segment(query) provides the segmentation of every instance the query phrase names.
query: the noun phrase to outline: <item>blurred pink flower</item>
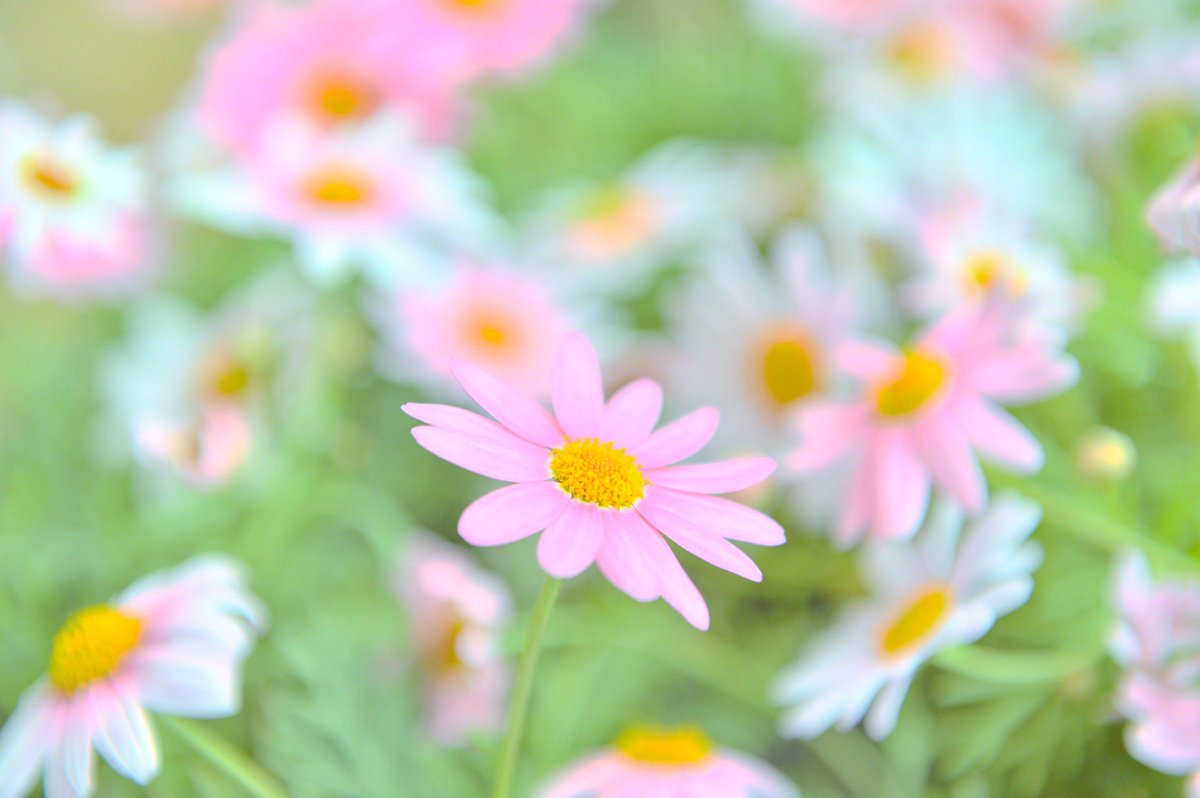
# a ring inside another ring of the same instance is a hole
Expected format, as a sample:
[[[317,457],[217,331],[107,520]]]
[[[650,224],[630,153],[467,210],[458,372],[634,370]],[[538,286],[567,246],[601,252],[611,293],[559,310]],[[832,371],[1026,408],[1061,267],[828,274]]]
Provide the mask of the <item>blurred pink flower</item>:
[[[502,653],[501,634],[511,615],[511,597],[505,585],[496,577],[481,570],[459,550],[435,538],[422,535],[408,545],[395,578],[395,591],[407,608],[425,685],[426,722],[430,735],[441,745],[462,745],[470,732],[496,732],[503,726],[511,675]]]
[[[1194,255],[1200,255],[1200,156],[1193,159],[1162,188],[1156,193],[1147,211],[1147,221],[1157,234],[1163,248],[1169,252],[1185,251]]]
[[[408,0],[400,4],[390,0],[374,0],[396,51],[406,52],[427,79],[451,90],[471,78],[494,73],[511,73],[544,59],[577,31],[595,0]],[[353,6],[359,0],[348,0]]]
[[[230,37],[212,49],[202,81],[197,112],[199,122],[219,144],[251,158],[264,143],[264,135],[281,117],[298,116],[325,128],[365,120],[384,107],[398,106],[414,117],[423,136],[443,136],[450,130],[452,99],[416,70],[413,49],[397,48],[387,33],[391,16],[370,3],[323,0],[292,6],[270,0],[255,0],[244,12]]]
[[[907,538],[913,534],[924,516],[934,483],[974,515],[986,505],[986,486],[974,451],[1025,473],[1038,471],[1044,454],[1038,441],[1000,406],[1045,398],[1070,386],[1078,376],[1075,361],[1060,352],[1062,341],[1051,333],[1014,324],[1006,310],[992,303],[981,308],[952,311],[902,353],[880,343],[848,343],[838,347],[839,368],[862,381],[862,392],[854,399],[811,404],[798,413],[801,442],[786,461],[799,472],[821,471],[846,458],[853,458],[853,477],[834,541],[846,546],[867,535],[880,538]]]
[[[133,437],[136,453],[151,466],[166,465],[196,487],[207,487],[223,483],[246,458],[250,450],[252,431],[245,409],[234,403],[210,403],[205,406],[198,417],[186,422],[169,422],[156,418],[144,418],[135,427]]]
[[[612,584],[641,602],[661,597],[698,629],[708,628],[708,608],[662,535],[698,557],[750,580],[761,581],[762,573],[729,539],[770,546],[784,543],[783,528],[768,516],[713,494],[736,492],[761,482],[775,469],[773,460],[762,457],[748,457],[706,464],[671,466],[699,451],[713,436],[719,420],[714,408],[701,408],[652,433],[662,407],[662,390],[651,380],[638,380],[624,387],[605,403],[597,354],[584,336],[572,332],[562,342],[551,377],[553,415],[480,367],[458,362],[453,373],[467,393],[500,423],[445,405],[406,404],[404,411],[429,425],[412,430],[419,444],[444,459],[487,477],[518,483],[485,495],[466,508],[459,522],[459,535],[475,546],[503,545],[543,531],[538,544],[538,561],[548,574],[562,579],[578,575],[594,561]]]
[[[678,798],[799,798],[799,791],[767,763],[739,752],[718,748],[701,730],[688,727],[672,729],[635,727],[622,734],[614,748],[588,757],[574,764],[537,793],[537,798],[625,798],[657,796]]]
[[[266,610],[247,592],[240,568],[222,558],[198,558],[170,571],[149,576],[132,585],[111,604],[84,608],[71,616],[54,639],[48,674],[24,695],[0,736],[0,797],[13,798],[26,794],[43,768],[46,798],[86,798],[94,791],[94,749],[120,774],[142,785],[150,782],[160,769],[158,748],[146,710],[191,718],[219,718],[237,714],[240,706],[240,666],[266,622]]]
[[[565,313],[555,304],[544,282],[493,267],[463,261],[446,284],[425,289],[417,288],[395,294],[376,315],[391,346],[386,358],[388,367],[410,371],[415,359],[423,374],[432,374],[440,381],[451,381],[453,361],[474,362],[528,394],[544,396],[549,392],[551,367],[560,341],[569,329]]]
[[[0,101],[0,246],[6,247],[10,256],[10,274],[18,290],[68,297],[118,294],[140,284],[148,274],[151,259],[149,207],[145,176],[133,151],[110,148],[99,138],[92,119],[76,115],[56,124],[15,102]]]
[[[1200,795],[1200,692],[1196,686],[1200,668],[1200,582],[1168,581],[1155,585],[1143,555],[1127,554],[1119,565],[1113,599],[1119,618],[1108,645],[1113,658],[1125,668],[1116,699],[1119,712],[1132,722],[1126,733],[1126,746],[1134,757],[1152,768],[1174,775],[1190,775],[1187,794],[1193,798]]]

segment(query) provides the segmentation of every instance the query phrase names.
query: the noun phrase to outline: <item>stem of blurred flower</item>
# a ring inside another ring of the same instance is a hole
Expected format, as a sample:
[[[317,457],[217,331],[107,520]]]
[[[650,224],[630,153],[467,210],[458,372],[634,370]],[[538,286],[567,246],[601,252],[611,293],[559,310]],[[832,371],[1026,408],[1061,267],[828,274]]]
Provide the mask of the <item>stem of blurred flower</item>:
[[[157,720],[172,730],[177,736],[250,793],[258,798],[287,798],[287,793],[275,778],[230,742],[201,725],[189,720],[167,716],[159,716]]]
[[[524,647],[509,708],[508,718],[494,790],[492,798],[511,798],[518,752],[533,685],[535,673],[544,634],[561,585],[561,580],[548,576],[543,584],[532,611],[526,633]]]

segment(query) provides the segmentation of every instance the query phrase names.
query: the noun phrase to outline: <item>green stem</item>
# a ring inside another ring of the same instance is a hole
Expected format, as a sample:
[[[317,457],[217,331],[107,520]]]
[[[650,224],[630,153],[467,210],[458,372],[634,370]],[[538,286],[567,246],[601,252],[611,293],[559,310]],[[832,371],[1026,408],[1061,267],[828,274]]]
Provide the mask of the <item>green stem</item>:
[[[287,798],[287,793],[275,778],[238,748],[203,725],[190,720],[160,715],[157,720],[172,730],[177,736],[256,798]]]
[[[532,611],[526,633],[524,647],[509,708],[509,713],[496,780],[493,798],[511,798],[518,753],[543,637],[562,581],[548,576],[543,584]]]

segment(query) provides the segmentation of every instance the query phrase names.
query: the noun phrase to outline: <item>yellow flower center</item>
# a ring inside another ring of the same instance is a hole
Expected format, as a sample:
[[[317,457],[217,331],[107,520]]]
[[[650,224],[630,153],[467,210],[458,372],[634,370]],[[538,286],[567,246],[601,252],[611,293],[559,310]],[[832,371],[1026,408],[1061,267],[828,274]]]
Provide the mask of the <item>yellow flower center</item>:
[[[653,198],[635,189],[619,184],[613,184],[597,189],[582,201],[576,212],[572,233],[578,246],[595,256],[612,256],[634,249],[653,235],[658,225],[659,213]]]
[[[430,657],[430,663],[433,670],[444,673],[452,672],[461,668],[464,664],[458,652],[458,642],[466,626],[465,620],[457,619],[448,625],[444,636],[439,643],[433,650]]]
[[[617,741],[617,748],[626,756],[638,762],[656,765],[686,765],[699,763],[709,759],[713,746],[711,741],[700,729],[693,727],[683,727],[672,729],[661,729],[645,727],[634,727],[624,732]]]
[[[303,190],[306,195],[317,203],[334,206],[348,206],[359,205],[369,201],[375,189],[371,178],[358,170],[342,167],[327,167],[311,174],[305,181]]]
[[[931,22],[915,23],[899,34],[892,42],[888,52],[890,59],[914,81],[925,82],[935,80],[951,71],[955,55],[953,38],[943,27]]]
[[[618,449],[610,442],[602,442],[594,438],[569,440],[552,453],[549,467],[553,478],[573,499],[606,508],[631,508],[642,498],[647,483],[635,459],[623,449]]]
[[[356,77],[344,74],[329,74],[314,82],[309,95],[311,107],[318,117],[323,117],[330,122],[345,122],[368,117],[375,111],[379,104],[377,93],[371,85]]]
[[[965,281],[968,294],[979,295],[986,295],[1000,288],[1004,289],[1013,296],[1020,296],[1028,287],[1027,280],[1006,254],[992,250],[984,250],[968,256],[965,263]]]
[[[798,335],[774,339],[763,350],[761,364],[761,375],[766,392],[775,403],[781,407],[788,405],[812,393],[817,388],[817,378],[815,358],[808,342]]]
[[[889,417],[901,417],[910,415],[921,409],[935,397],[945,383],[947,372],[945,365],[938,359],[914,350],[905,353],[903,362],[897,373],[878,389],[876,397],[877,410],[881,415]]]
[[[927,639],[944,621],[952,604],[952,594],[947,586],[936,586],[920,593],[901,611],[883,631],[879,644],[882,653],[889,656],[898,654]]]
[[[444,0],[444,2],[454,10],[469,12],[475,12],[489,10],[490,8],[499,4],[501,0]]]
[[[81,610],[72,615],[54,638],[49,669],[49,682],[62,693],[69,694],[90,683],[113,674],[124,658],[139,642],[142,630],[141,621],[106,606],[93,606]]]
[[[25,161],[22,171],[26,184],[42,195],[53,198],[64,199],[74,194],[78,187],[77,177],[70,169],[45,152],[31,157]]]

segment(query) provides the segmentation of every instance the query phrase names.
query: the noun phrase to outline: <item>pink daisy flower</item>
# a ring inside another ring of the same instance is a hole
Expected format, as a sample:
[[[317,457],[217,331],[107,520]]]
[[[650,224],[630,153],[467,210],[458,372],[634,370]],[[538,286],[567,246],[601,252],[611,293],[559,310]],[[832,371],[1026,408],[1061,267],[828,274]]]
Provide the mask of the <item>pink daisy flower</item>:
[[[1162,247],[1169,252],[1185,251],[1194,255],[1200,255],[1200,156],[1193,159],[1155,195],[1147,211],[1147,221],[1158,236]]]
[[[1126,734],[1126,746],[1134,757],[1152,768],[1174,775],[1190,775],[1187,794],[1192,798],[1200,797],[1200,691],[1196,687],[1200,665],[1200,583],[1179,581],[1154,584],[1146,559],[1140,555],[1128,555],[1119,566],[1114,594],[1118,622],[1109,642],[1110,654],[1126,669],[1118,688],[1117,707],[1131,722]]]
[[[886,345],[863,342],[839,346],[838,366],[863,383],[855,399],[810,404],[799,412],[800,443],[787,461],[798,472],[820,471],[851,457],[853,472],[842,516],[833,538],[841,545],[849,545],[866,535],[882,538],[907,538],[913,534],[924,516],[933,484],[945,491],[970,513],[978,513],[986,503],[986,487],[975,452],[1027,474],[1040,470],[1043,458],[1042,446],[1001,406],[1045,398],[1070,386],[1078,376],[1075,361],[1061,352],[1061,339],[1043,330],[1015,324],[1001,306],[988,305],[980,309],[954,311],[932,326],[912,347],[900,352]]]
[[[613,748],[586,758],[572,766],[538,793],[538,798],[621,798],[636,796],[659,796],[675,798],[799,798],[799,792],[788,780],[765,762],[738,752],[719,748],[699,729],[688,727],[669,729],[635,727],[623,733]]]
[[[492,267],[467,262],[460,265],[450,282],[443,286],[399,292],[375,312],[389,345],[385,358],[385,368],[404,377],[417,363],[421,376],[433,376],[440,384],[452,380],[452,364],[456,361],[474,362],[527,393],[543,396],[549,392],[549,375],[559,342],[569,330],[566,314],[558,307],[543,282]]]
[[[120,774],[142,785],[151,781],[159,771],[159,753],[147,710],[181,717],[216,718],[237,714],[240,704],[239,668],[266,621],[266,610],[246,590],[240,568],[220,558],[199,558],[170,571],[149,576],[132,585],[111,604],[88,607],[72,614],[54,640],[47,676],[25,694],[0,735],[0,797],[17,798],[30,790],[42,768],[46,798],[81,798],[94,792],[94,749]]]
[[[479,568],[458,549],[425,534],[408,545],[395,580],[395,591],[408,610],[412,634],[425,686],[425,718],[430,735],[441,745],[462,745],[471,732],[497,732],[503,727],[511,676],[503,654],[501,635],[512,614],[510,592],[499,579]]]
[[[145,175],[134,151],[112,148],[99,138],[93,119],[77,115],[56,123],[15,102],[0,101],[0,244],[8,249],[11,277],[19,290],[65,297],[118,294],[143,282],[150,268],[149,202]]]
[[[185,422],[172,422],[157,418],[143,418],[138,421],[133,432],[133,444],[136,454],[152,468],[165,466],[195,487],[209,487],[221,484],[244,462],[250,451],[252,436],[252,428],[246,410],[234,403],[211,403],[204,407],[198,417]]]
[[[281,117],[298,116],[323,127],[363,121],[385,106],[398,106],[415,115],[423,134],[441,136],[448,131],[451,113],[450,98],[416,70],[411,49],[397,48],[386,33],[389,15],[382,14],[369,3],[321,0],[296,6],[273,2],[257,2],[244,14],[228,40],[219,44],[210,54],[199,95],[198,122],[216,142],[242,155],[253,156],[263,142],[263,134]]]
[[[548,574],[561,579],[576,576],[594,562],[614,586],[641,602],[661,597],[697,628],[706,629],[710,620],[706,603],[681,566],[663,536],[702,559],[753,581],[762,580],[761,570],[729,540],[776,546],[784,542],[783,528],[768,516],[713,494],[731,493],[760,483],[775,469],[772,459],[749,457],[706,464],[672,465],[698,452],[716,432],[719,414],[714,408],[701,408],[652,433],[661,411],[662,391],[652,380],[637,380],[622,388],[606,404],[596,352],[584,336],[574,332],[564,338],[550,378],[553,415],[482,368],[460,362],[452,369],[461,386],[496,422],[455,407],[409,403],[403,410],[427,425],[412,430],[419,444],[440,457],[484,476],[516,483],[483,496],[465,510],[459,521],[459,535],[475,546],[503,545],[540,532],[537,561]]]
[[[397,50],[408,51],[423,73],[451,89],[472,78],[492,73],[508,73],[525,68],[543,59],[578,30],[594,0],[411,0],[402,4],[383,0],[376,3],[388,20],[387,26],[398,42]]]

